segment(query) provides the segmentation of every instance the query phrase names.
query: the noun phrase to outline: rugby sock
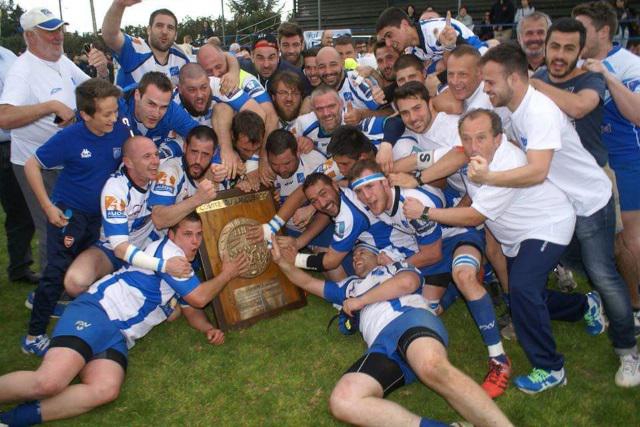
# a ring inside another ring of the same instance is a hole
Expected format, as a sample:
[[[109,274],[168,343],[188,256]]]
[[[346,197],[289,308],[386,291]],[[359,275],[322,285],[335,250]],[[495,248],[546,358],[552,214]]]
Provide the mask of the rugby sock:
[[[503,299],[503,300],[505,304],[509,310],[510,312],[510,300],[509,293],[503,291],[502,295]]]
[[[460,297],[460,293],[455,285],[451,283],[447,288],[440,301],[440,305],[441,305],[444,311],[445,311]]]
[[[6,412],[0,413],[0,422],[13,427],[18,427],[29,426],[42,423],[42,420],[40,410],[40,401],[31,401],[19,405]]]
[[[501,343],[500,335],[491,299],[488,293],[485,293],[483,297],[477,300],[467,302],[468,309],[477,325],[484,343],[489,348],[489,357],[496,358],[501,355],[504,355],[504,350]]]
[[[424,417],[423,416],[420,420],[420,427],[447,427],[450,425],[439,421],[431,419]]]

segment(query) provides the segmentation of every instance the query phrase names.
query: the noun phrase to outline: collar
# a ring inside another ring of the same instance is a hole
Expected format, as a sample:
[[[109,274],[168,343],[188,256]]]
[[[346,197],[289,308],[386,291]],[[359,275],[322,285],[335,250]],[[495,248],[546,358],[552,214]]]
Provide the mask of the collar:
[[[615,42],[612,48],[607,54],[606,56],[607,58],[613,55],[623,48],[622,47],[622,46]]]
[[[147,187],[141,187],[136,184],[132,179],[129,174],[126,166],[122,165],[122,170],[124,174],[131,184],[138,192],[142,193],[146,193],[148,189],[148,185],[147,183]]]
[[[391,188],[393,200],[393,204],[391,209],[390,212],[384,211],[391,217],[393,217],[397,212],[399,208],[400,198],[401,197],[400,188],[396,186],[392,187]]]

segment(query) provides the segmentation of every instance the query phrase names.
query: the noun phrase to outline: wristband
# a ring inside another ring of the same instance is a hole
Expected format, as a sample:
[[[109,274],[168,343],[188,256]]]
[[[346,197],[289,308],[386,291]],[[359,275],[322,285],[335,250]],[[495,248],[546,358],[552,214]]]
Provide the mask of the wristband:
[[[267,224],[263,224],[263,237],[265,241],[270,242],[272,234],[277,234],[278,231],[285,225],[285,221],[276,214]]]
[[[295,258],[295,260],[294,264],[296,267],[306,269],[307,267],[307,261],[311,254],[304,254],[298,253]]]
[[[425,207],[421,216],[420,215],[420,219],[426,222],[429,222],[429,213],[430,207],[428,206],[426,207]]]
[[[422,170],[426,169],[431,166],[434,162],[433,150],[427,150],[429,151],[424,151],[416,153],[416,164],[418,170]]]
[[[323,259],[326,253],[324,252],[317,254],[297,254],[295,260],[294,265],[299,268],[317,271],[325,271],[323,264]]]
[[[425,184],[422,179],[421,176],[421,171],[416,171],[415,176],[415,178],[417,182],[419,187],[424,186]]]
[[[166,272],[166,265],[164,260],[160,258],[154,257],[142,251],[130,243],[125,252],[124,260],[128,263],[136,267],[164,273]]]

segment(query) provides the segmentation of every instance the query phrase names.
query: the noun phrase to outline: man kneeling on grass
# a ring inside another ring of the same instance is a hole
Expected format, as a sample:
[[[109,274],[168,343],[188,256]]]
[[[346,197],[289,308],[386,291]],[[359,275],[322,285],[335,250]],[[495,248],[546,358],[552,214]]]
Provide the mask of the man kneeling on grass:
[[[342,377],[332,392],[329,403],[331,412],[337,419],[354,425],[395,425],[446,426],[447,424],[413,414],[396,403],[384,399],[388,394],[405,384],[409,384],[418,379],[443,397],[465,418],[477,426],[510,426],[510,422],[479,385],[452,365],[447,358],[447,333],[440,319],[428,311],[426,301],[419,292],[422,279],[419,270],[405,263],[396,263],[385,266],[377,265],[378,249],[366,244],[360,244],[355,247],[353,255],[353,267],[357,275],[338,282],[319,280],[294,266],[295,252],[291,247],[279,247],[274,237],[272,251],[273,259],[292,282],[307,291],[336,304],[342,304],[346,313],[353,314],[359,310],[359,328],[368,346],[368,350]]]
[[[181,279],[162,273],[130,266],[106,276],[92,285],[88,291],[69,304],[55,328],[50,347],[37,371],[18,371],[0,377],[0,402],[28,401],[0,415],[0,425],[23,426],[76,416],[116,399],[123,383],[127,364],[127,352],[134,344],[135,340],[145,335],[155,326],[168,318],[174,310],[177,300],[181,301],[182,311],[192,327],[203,332],[210,343],[217,345],[224,343],[224,334],[210,323],[202,310],[193,307],[202,307],[209,303],[231,279],[248,270],[249,262],[244,254],[233,260],[224,260],[222,272],[212,280],[201,283],[195,275]],[[197,213],[191,213],[168,230],[168,236],[149,245],[144,252],[144,256],[165,259],[180,255],[192,262],[202,241],[202,223]],[[70,385],[74,378],[79,375],[80,383]]]

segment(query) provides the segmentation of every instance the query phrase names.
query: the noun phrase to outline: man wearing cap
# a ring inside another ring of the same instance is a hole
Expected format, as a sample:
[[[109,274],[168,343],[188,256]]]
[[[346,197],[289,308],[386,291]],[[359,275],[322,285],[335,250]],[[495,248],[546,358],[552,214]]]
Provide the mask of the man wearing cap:
[[[37,200],[26,179],[24,168],[26,160],[33,155],[38,147],[75,119],[76,100],[74,94],[75,87],[90,78],[63,54],[64,30],[66,23],[54,16],[49,10],[42,8],[33,8],[20,16],[20,22],[27,49],[13,64],[6,75],[3,92],[0,98],[0,128],[11,131],[11,161],[13,169],[28,206],[41,243],[39,249],[41,271],[45,268],[47,260],[45,243],[47,238],[46,230],[47,220],[39,205]],[[58,170],[45,170],[42,175],[47,193],[51,192],[58,174]],[[94,65],[95,56],[90,55],[90,62]]]
[[[305,91],[304,95],[307,96],[310,92],[310,86],[301,69],[280,58],[278,45],[275,36],[268,34],[260,34],[254,43],[251,55],[251,61],[244,60],[240,60],[240,67],[249,73],[257,76],[264,87],[269,91],[269,81],[276,72],[283,70],[287,70],[299,74],[305,83]]]

